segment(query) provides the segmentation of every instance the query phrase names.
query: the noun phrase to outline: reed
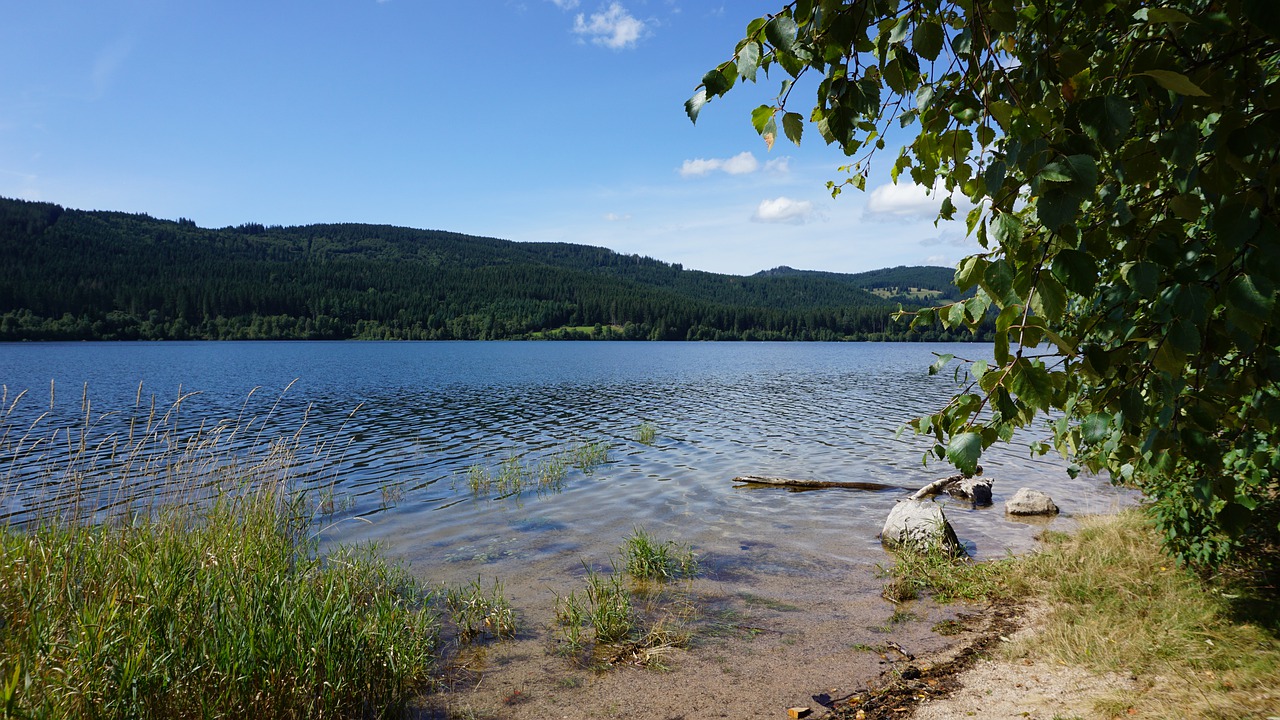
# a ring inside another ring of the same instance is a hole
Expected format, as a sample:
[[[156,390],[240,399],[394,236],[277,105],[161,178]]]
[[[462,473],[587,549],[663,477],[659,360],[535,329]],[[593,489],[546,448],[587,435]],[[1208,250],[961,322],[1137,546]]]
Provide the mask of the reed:
[[[515,636],[517,629],[516,615],[512,606],[505,596],[501,582],[495,579],[493,589],[486,591],[478,579],[466,586],[449,588],[445,591],[446,605],[460,641],[468,643],[486,636],[497,638],[510,638]]]
[[[662,581],[682,577],[686,578],[695,576],[698,571],[698,562],[696,556],[688,545],[682,545],[670,540],[661,542],[637,526],[625,541],[622,550],[625,568],[628,573],[638,579],[651,579]]]
[[[557,596],[555,607],[556,620],[561,629],[562,649],[565,654],[599,668],[625,663],[655,668],[663,668],[663,659],[672,649],[687,647],[692,637],[686,626],[697,611],[687,594],[671,594],[662,583],[677,577],[692,578],[698,570],[693,551],[669,541],[658,541],[638,528],[623,544],[624,571],[615,563],[611,574],[599,573],[584,562],[587,586],[566,596]],[[627,575],[640,583],[626,583]]]
[[[586,474],[591,474],[598,467],[608,462],[609,444],[605,441],[600,441],[580,443],[573,446],[570,451],[572,465]]]
[[[580,594],[575,590],[566,597],[556,599],[556,616],[561,625],[570,628],[590,627],[592,641],[598,645],[615,644],[631,638],[637,626],[633,611],[631,594],[622,582],[621,576],[616,573],[604,575],[587,566],[586,586]],[[581,644],[574,646],[571,641],[571,649],[578,651],[584,648]]]
[[[465,472],[465,482],[474,496],[491,495],[497,498],[518,497],[529,491],[539,493],[557,493],[563,491],[570,468],[576,468],[589,475],[596,466],[607,461],[608,446],[605,442],[593,443],[581,443],[554,451],[535,460],[512,452],[497,465],[496,470],[492,470],[482,464],[471,465]]]
[[[656,439],[657,433],[657,427],[652,423],[645,421],[638,426],[635,433],[635,438],[638,443],[648,446],[653,444]]]
[[[293,490],[299,475],[323,479],[339,446],[318,446],[304,459],[299,433],[273,439],[265,429],[265,417],[198,424],[188,431],[180,420],[185,395],[167,409],[141,403],[141,389],[134,415],[99,440],[94,434],[111,423],[94,414],[85,392],[80,427],[45,429],[48,412],[23,428],[13,426],[15,400],[4,394],[5,414],[0,430],[0,499],[24,507],[0,527],[0,717],[9,718],[367,717],[399,712],[430,681],[438,653],[440,624],[430,594],[402,570],[382,560],[373,546],[339,547],[321,555],[305,492]],[[44,495],[19,490],[24,482],[44,488]]]

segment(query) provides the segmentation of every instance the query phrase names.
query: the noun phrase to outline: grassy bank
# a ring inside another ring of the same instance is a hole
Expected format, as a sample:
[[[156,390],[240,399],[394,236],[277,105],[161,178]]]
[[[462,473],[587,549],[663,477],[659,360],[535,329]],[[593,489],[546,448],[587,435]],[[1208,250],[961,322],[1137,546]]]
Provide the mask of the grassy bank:
[[[95,440],[101,419],[83,399],[82,427],[67,429],[11,422],[15,398],[0,423],[0,500],[12,499],[25,482],[46,488],[36,501],[27,496],[25,511],[0,524],[0,718],[356,718],[394,716],[430,681],[438,656],[440,622],[434,597],[404,572],[380,559],[371,547],[331,549],[322,555],[313,534],[311,499],[292,489],[298,474],[324,464],[329,452],[322,446],[308,456],[299,446],[298,436],[273,438],[262,430],[267,417],[188,425],[180,421],[182,400],[161,411],[143,401],[141,390],[131,419]]]
[[[1140,693],[1101,700],[1096,710],[1101,717],[1135,717],[1264,718],[1280,714],[1280,609],[1275,604],[1274,589],[1253,587],[1237,578],[1202,578],[1178,565],[1162,550],[1158,534],[1138,510],[1118,515],[1086,519],[1074,535],[1049,533],[1042,552],[1023,558],[979,564],[905,556],[891,572],[885,595],[903,600],[918,592],[932,593],[942,599],[984,599],[1004,602],[1016,597],[1044,603],[1050,611],[1032,640],[1006,647],[1010,657],[1031,657],[1102,672],[1119,672],[1138,678]]]
[[[417,583],[367,550],[341,550],[320,558],[275,493],[257,492],[222,496],[196,509],[170,509],[150,518],[109,525],[48,524],[25,530],[0,529],[0,668],[2,716],[55,718],[378,717],[402,707],[428,678],[434,663],[438,623]]]

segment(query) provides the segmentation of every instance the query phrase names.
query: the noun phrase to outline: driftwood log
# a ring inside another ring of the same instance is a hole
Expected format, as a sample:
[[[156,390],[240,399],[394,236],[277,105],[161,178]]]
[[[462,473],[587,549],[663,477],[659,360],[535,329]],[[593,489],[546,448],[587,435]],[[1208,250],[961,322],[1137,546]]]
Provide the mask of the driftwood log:
[[[810,480],[754,475],[744,475],[733,478],[733,482],[737,483],[779,486],[797,490],[836,488],[867,490],[897,490],[910,489],[901,486],[871,482],[829,481]]]
[[[947,491],[948,487],[965,479],[964,474],[958,474],[934,481],[924,486],[914,493],[910,498],[918,500],[927,498]]]
[[[845,481],[830,481],[801,479],[756,475],[744,475],[733,478],[734,483],[767,485],[784,487],[794,490],[802,490],[836,488],[877,491],[884,490],[911,490],[907,487],[873,482]],[[958,484],[967,479],[965,475],[958,474],[934,481],[922,487],[910,496],[911,499],[920,500],[946,492],[966,497],[967,492],[957,492]],[[982,467],[977,466],[977,474],[982,474]]]

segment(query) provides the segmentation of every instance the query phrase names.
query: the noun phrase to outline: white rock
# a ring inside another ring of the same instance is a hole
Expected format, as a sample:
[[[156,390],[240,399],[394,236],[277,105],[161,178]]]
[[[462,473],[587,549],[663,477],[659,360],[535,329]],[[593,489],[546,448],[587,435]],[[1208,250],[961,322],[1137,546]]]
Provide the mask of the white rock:
[[[1025,487],[1019,489],[1011,499],[1006,502],[1005,506],[1007,514],[1018,515],[1054,515],[1059,513],[1059,509],[1049,496],[1042,492]]]
[[[897,503],[887,518],[881,534],[882,543],[891,548],[900,547],[926,548],[940,546],[948,552],[959,555],[965,553],[939,505],[929,501],[910,499],[904,499]]]

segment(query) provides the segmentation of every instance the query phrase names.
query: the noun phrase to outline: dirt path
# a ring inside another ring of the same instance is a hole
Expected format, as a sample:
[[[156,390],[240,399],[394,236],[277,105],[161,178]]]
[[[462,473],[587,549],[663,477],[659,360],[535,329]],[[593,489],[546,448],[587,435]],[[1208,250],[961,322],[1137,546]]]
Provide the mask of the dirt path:
[[[1098,675],[1076,668],[1023,658],[1007,658],[1002,645],[1033,642],[1038,622],[1044,615],[1043,607],[991,609],[981,619],[970,616],[965,632],[956,637],[957,643],[914,664],[912,669],[880,677],[880,683],[848,700],[825,716],[830,718],[872,720],[891,718],[911,718],[915,720],[954,720],[974,718],[993,720],[1052,720],[1056,718],[1111,718],[1125,713],[1122,698],[1137,691],[1137,679],[1112,674]],[[1110,706],[1111,712],[1099,712],[1100,703]]]

